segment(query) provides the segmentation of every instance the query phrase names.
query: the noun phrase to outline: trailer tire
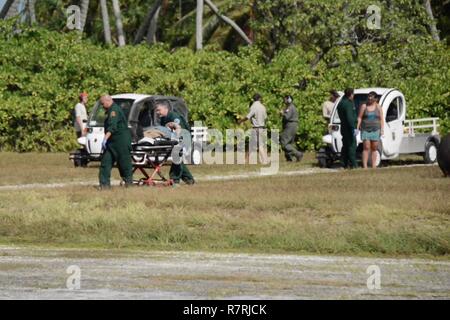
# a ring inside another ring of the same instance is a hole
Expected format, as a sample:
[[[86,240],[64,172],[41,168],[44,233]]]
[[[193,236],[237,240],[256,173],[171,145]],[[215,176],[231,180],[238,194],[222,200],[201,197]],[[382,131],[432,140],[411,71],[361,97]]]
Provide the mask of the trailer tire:
[[[438,147],[435,141],[434,141],[431,140],[426,143],[424,156],[424,162],[427,164],[431,164],[436,163],[437,159]]]

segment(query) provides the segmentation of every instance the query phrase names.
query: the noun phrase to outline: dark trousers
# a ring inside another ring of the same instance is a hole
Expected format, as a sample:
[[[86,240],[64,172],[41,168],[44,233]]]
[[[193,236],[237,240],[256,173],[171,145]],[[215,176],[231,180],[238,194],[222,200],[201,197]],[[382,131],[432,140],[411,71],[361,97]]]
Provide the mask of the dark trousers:
[[[342,140],[343,144],[341,152],[341,160],[343,164],[344,167],[356,168],[357,167],[356,158],[356,139],[351,129],[349,129],[341,128]]]
[[[133,184],[133,172],[130,153],[131,151],[131,145],[124,143],[110,143],[107,147],[102,156],[102,157],[99,175],[99,181],[101,186],[110,186],[110,181],[111,171],[114,164],[117,163],[120,175],[123,180],[127,184]]]
[[[180,163],[182,164],[172,164],[170,170],[169,175],[172,180],[174,180],[175,184],[180,182],[180,180],[186,181],[190,181],[194,180],[193,176],[192,175],[187,167],[184,163]]]
[[[282,148],[285,153],[286,160],[292,160],[299,152],[295,145],[298,127],[298,122],[291,122],[286,124],[285,124],[282,132],[280,136],[280,141]]]

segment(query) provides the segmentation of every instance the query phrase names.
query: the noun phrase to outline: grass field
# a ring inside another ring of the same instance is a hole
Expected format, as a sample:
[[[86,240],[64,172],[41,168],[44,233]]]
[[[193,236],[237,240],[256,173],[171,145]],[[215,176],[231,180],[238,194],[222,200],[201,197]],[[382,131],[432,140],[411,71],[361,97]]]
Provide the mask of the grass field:
[[[59,246],[156,249],[161,250],[197,250],[329,254],[387,256],[430,256],[448,259],[450,251],[450,179],[443,179],[439,167],[390,167],[372,171],[359,170],[317,174],[258,178],[227,181],[203,181],[192,187],[184,186],[177,188],[137,188],[125,189],[117,187],[110,191],[97,192],[92,186],[69,186],[60,188],[0,191],[0,242],[7,245],[25,244]],[[96,182],[99,168],[74,169],[64,154],[24,154],[0,153],[0,185],[32,183],[69,182],[86,180]],[[252,166],[200,166],[191,169],[196,177],[242,173],[248,170],[256,172],[259,168]],[[293,171],[311,168],[315,156],[309,153],[301,164],[282,163],[281,171]]]

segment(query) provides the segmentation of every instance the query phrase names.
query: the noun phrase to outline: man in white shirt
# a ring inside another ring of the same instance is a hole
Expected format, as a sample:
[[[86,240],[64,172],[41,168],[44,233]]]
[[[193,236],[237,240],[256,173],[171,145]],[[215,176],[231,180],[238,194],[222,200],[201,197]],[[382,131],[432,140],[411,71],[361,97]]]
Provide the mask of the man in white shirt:
[[[262,103],[262,98],[260,94],[255,94],[253,98],[253,102],[250,108],[250,111],[247,116],[243,119],[238,122],[243,124],[247,119],[251,121],[253,129],[252,130],[252,140],[256,142],[256,147],[259,153],[260,161],[263,164],[268,164],[268,160],[267,151],[265,147],[267,134],[265,123],[267,119],[267,115],[266,108]],[[255,152],[256,150],[251,149],[250,152]]]
[[[340,97],[337,91],[335,90],[331,90],[330,92],[330,96],[329,100],[324,102],[322,106],[323,116],[326,120],[329,120],[334,107],[335,103],[338,99]]]
[[[86,130],[87,114],[86,107],[88,100],[88,94],[84,92],[79,95],[79,100],[80,102],[75,106],[74,111],[74,125],[77,137],[78,138],[83,136],[86,134]]]

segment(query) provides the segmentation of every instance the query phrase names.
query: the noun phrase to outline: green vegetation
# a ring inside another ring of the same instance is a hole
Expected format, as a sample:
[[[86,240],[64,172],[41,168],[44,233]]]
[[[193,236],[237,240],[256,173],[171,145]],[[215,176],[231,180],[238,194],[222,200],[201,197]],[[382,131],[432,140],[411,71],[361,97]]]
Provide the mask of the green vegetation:
[[[360,48],[358,61],[354,61],[348,50],[335,50],[340,66],[330,69],[323,60],[313,71],[310,66],[311,53],[305,52],[299,46],[281,50],[270,63],[266,63],[262,51],[256,48],[242,48],[238,54],[222,51],[206,50],[196,53],[184,47],[171,53],[163,45],[150,47],[144,45],[119,48],[102,48],[80,39],[75,33],[61,34],[38,28],[24,28],[19,32],[13,32],[12,22],[0,22],[0,149],[19,151],[66,151],[76,146],[71,127],[71,112],[80,91],[85,90],[91,94],[92,101],[102,93],[134,92],[183,96],[191,109],[191,120],[201,120],[210,127],[222,129],[236,127],[236,117],[246,114],[250,97],[256,92],[263,94],[269,113],[269,128],[280,128],[279,110],[282,95],[289,92],[293,94],[300,111],[299,145],[305,149],[313,150],[320,145],[324,127],[320,106],[327,97],[327,91],[332,88],[376,86],[397,87],[405,93],[408,103],[408,116],[413,118],[434,116],[442,118],[444,133],[450,126],[449,107],[450,56],[446,47],[425,38],[411,36],[407,43],[388,44],[382,47],[370,43]],[[308,85],[305,90],[297,90],[293,88],[299,79],[308,79]]]
[[[311,175],[271,177],[228,181],[204,181],[192,187],[166,188],[140,188],[124,189],[117,187],[111,191],[97,192],[90,186],[75,185],[52,189],[0,190],[0,242],[10,244],[31,244],[91,247],[196,250],[279,252],[356,255],[421,256],[448,257],[450,250],[450,199],[447,194],[450,186],[448,179],[443,179],[439,168],[434,167],[386,168],[374,171],[357,170],[350,172],[324,173]],[[47,167],[46,163],[60,162],[60,155],[32,155],[34,169],[38,175],[44,173]],[[225,174],[207,166],[195,167],[197,176]],[[48,179],[71,182],[76,179],[72,176],[68,177],[59,169]],[[78,171],[80,176],[90,176],[94,181],[98,171],[97,167]],[[32,164],[22,163],[17,169],[24,169]],[[2,169],[1,175],[7,177]]]

